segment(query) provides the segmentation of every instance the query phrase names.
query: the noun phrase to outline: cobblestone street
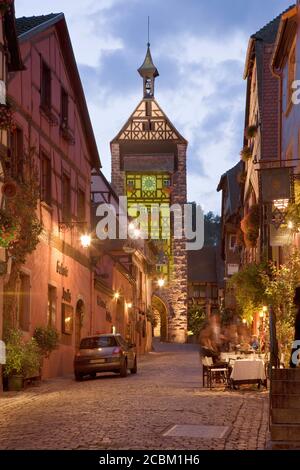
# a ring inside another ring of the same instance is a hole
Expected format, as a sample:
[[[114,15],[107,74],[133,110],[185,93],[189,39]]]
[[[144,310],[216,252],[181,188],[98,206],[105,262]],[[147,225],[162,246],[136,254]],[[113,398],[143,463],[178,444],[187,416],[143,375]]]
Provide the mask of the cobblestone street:
[[[77,383],[70,377],[46,381],[39,387],[32,388],[18,395],[6,393],[0,400],[0,449],[200,449],[264,449],[266,440],[268,421],[268,396],[266,392],[253,389],[232,392],[221,389],[210,391],[201,388],[201,373],[198,353],[193,346],[182,346],[158,345],[155,351],[139,361],[139,374],[122,379],[117,376],[100,376],[95,380],[88,380]],[[175,425],[202,425],[229,426],[229,430],[225,437],[217,439],[163,437],[164,433]]]

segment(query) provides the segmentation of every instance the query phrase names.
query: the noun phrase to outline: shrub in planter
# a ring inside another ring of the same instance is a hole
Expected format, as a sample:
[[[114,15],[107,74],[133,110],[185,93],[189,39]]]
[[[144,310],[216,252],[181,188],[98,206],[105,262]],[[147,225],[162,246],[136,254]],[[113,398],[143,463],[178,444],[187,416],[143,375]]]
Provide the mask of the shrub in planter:
[[[253,205],[250,209],[248,213],[241,222],[241,229],[244,234],[244,239],[246,247],[251,248],[257,247],[256,246],[259,235],[260,217],[260,210],[259,205]]]
[[[46,327],[40,327],[36,328],[33,336],[39,348],[42,357],[49,358],[50,354],[58,347],[59,343],[59,334],[56,328],[52,326],[48,326]]]
[[[25,343],[21,330],[10,330],[6,343],[6,363],[4,369],[4,374],[8,377],[9,389],[11,390],[20,391],[23,387],[23,381],[25,378],[37,375],[40,367],[40,353],[36,342],[33,338]]]
[[[251,149],[247,146],[245,146],[241,151],[240,153],[241,157],[241,159],[245,162],[246,162],[252,158],[252,154]]]
[[[258,126],[256,125],[250,125],[246,128],[245,132],[245,136],[247,139],[251,139],[255,137],[257,133],[258,129]]]

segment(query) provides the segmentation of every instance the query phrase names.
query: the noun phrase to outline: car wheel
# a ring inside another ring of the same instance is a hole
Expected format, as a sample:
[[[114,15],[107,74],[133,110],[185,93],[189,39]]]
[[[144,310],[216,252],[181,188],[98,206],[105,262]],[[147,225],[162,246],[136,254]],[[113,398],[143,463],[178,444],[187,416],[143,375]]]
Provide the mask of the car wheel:
[[[94,372],[90,374],[89,374],[92,379],[95,379],[97,375],[97,374],[98,373]]]
[[[83,377],[82,374],[76,373],[75,374],[75,380],[78,381],[82,381]]]
[[[121,377],[127,377],[127,362],[128,361],[124,360],[121,367],[120,372]]]
[[[136,374],[137,372],[137,359],[135,356],[134,366],[131,370],[131,374]]]

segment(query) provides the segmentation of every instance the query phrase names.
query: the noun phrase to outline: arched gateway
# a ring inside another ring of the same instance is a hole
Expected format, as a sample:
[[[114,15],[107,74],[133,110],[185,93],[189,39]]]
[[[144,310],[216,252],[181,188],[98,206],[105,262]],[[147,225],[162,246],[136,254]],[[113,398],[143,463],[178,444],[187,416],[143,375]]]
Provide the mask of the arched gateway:
[[[188,143],[179,133],[162,110],[154,98],[154,91],[155,79],[159,74],[153,62],[148,44],[146,56],[143,64],[138,71],[143,80],[143,98],[120,132],[111,143],[112,165],[112,185],[119,196],[127,196],[128,200],[129,213],[134,204],[143,204],[148,212],[148,218],[152,218],[153,205],[168,206],[175,204],[183,206],[186,202],[187,197],[186,176],[186,153]],[[160,297],[166,300],[162,303],[158,302],[159,297],[154,297],[154,304],[162,318],[166,318],[166,327],[161,330],[168,341],[182,343],[186,342],[187,336],[187,256],[184,240],[176,240],[169,236],[171,224],[170,213],[161,211],[159,219],[151,229],[151,239],[160,238],[155,242],[157,246],[157,275],[165,280],[165,287],[160,290]],[[163,303],[168,314],[163,313]],[[156,230],[156,237],[152,235]]]

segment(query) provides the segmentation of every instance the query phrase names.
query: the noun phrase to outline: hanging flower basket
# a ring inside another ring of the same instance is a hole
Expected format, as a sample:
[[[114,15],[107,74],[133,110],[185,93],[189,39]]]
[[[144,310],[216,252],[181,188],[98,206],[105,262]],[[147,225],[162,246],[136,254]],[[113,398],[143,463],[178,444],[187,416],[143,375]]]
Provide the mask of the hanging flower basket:
[[[13,113],[14,115],[12,108],[8,105],[6,105],[0,104],[0,129],[5,130],[14,130],[16,126],[15,125],[13,119]]]
[[[172,193],[172,188],[170,187],[167,187],[163,188],[163,191],[166,196],[170,196]]]
[[[250,125],[246,128],[245,132],[245,136],[247,139],[251,139],[255,137],[257,133],[258,129],[258,126],[256,125]]]
[[[0,210],[0,247],[3,248],[7,249],[16,238],[18,230],[16,225],[13,220],[13,218],[5,213],[4,211]]]
[[[241,229],[244,234],[244,241],[247,248],[256,248],[257,242],[259,236],[260,216],[260,212],[259,205],[253,205],[250,209],[248,213],[241,222]]]
[[[12,5],[13,1],[14,0],[0,0],[0,12],[3,13],[4,13],[9,10]]]
[[[241,157],[241,159],[245,162],[249,161],[252,157],[252,153],[250,148],[247,146],[245,146],[241,151],[240,153]]]

